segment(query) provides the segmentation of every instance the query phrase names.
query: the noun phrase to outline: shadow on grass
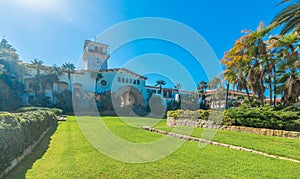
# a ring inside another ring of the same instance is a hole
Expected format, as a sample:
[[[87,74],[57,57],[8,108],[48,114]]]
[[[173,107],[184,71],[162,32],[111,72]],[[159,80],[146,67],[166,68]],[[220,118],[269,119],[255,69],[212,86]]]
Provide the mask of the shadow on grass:
[[[51,139],[51,137],[55,132],[59,124],[53,126],[36,147],[31,154],[26,157],[23,161],[10,172],[9,172],[7,176],[4,177],[4,179],[24,179],[27,177],[25,177],[27,170],[31,169],[35,161],[41,158],[45,153],[48,150]]]

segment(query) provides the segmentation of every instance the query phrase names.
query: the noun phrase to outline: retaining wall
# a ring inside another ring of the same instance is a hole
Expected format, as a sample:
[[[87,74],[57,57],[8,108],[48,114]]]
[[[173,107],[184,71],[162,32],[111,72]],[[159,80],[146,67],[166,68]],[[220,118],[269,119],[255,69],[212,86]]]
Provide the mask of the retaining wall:
[[[189,126],[198,127],[209,128],[213,128],[221,130],[226,130],[238,132],[245,132],[249,133],[258,134],[269,136],[274,136],[290,138],[300,139],[300,132],[290,131],[281,130],[277,130],[262,128],[258,128],[239,126],[227,126],[215,124],[215,122],[211,121],[204,120],[198,119],[199,120],[184,119],[171,117],[167,117],[167,125],[170,126]]]

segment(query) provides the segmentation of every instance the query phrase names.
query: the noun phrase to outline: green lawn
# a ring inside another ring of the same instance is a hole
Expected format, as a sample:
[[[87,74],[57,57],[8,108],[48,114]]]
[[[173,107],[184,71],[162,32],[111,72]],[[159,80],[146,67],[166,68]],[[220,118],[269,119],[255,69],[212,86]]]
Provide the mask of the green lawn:
[[[267,136],[248,133],[242,132],[237,132],[222,130],[218,130],[216,134],[212,140],[218,142],[223,143],[230,144],[260,151],[275,155],[296,159],[300,160],[300,139],[290,139],[281,137]],[[167,131],[172,131],[173,128],[166,125],[166,120],[162,120],[159,124],[156,125],[156,128]],[[191,136],[201,138],[202,133],[204,129],[202,128],[195,128]]]
[[[68,117],[67,122],[60,122],[56,131],[52,137],[48,148],[45,148],[45,153],[31,165],[27,165],[29,169],[25,172],[19,169],[23,167],[23,163],[12,172],[7,178],[106,178],[300,178],[300,164],[266,157],[254,154],[216,146],[209,145],[203,149],[199,148],[199,144],[194,142],[186,142],[175,152],[165,158],[154,162],[134,164],[121,162],[110,158],[102,154],[87,141],[80,130],[75,117]],[[115,117],[102,117],[103,121],[107,124],[108,128],[117,135],[127,140],[139,143],[144,143],[162,138],[163,136],[124,124],[122,121]],[[227,138],[235,138],[240,141],[243,135],[226,133],[221,132],[217,133],[215,140],[221,140],[223,134]],[[286,141],[279,138],[269,138],[260,137],[265,141],[272,143],[271,140]],[[198,129],[194,131],[193,135],[198,135],[202,130]],[[163,121],[156,125],[167,129],[171,128],[164,127]],[[252,135],[245,135],[245,140],[249,140]],[[285,146],[281,144],[281,150],[285,151]],[[36,151],[31,155],[36,155]],[[223,139],[230,142],[229,139]],[[258,140],[254,138],[253,141]]]

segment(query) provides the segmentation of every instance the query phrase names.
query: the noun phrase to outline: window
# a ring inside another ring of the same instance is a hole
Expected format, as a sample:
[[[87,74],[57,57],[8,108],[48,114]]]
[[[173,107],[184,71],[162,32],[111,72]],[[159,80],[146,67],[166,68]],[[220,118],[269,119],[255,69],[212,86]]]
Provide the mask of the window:
[[[98,53],[98,47],[96,46],[95,48],[95,52]]]
[[[125,79],[123,77],[122,80],[123,84],[125,81]]]
[[[136,84],[136,80],[134,80],[133,84]]]
[[[137,85],[140,85],[140,80],[138,78],[137,83]]]
[[[130,84],[132,84],[132,79],[130,79]]]
[[[150,93],[150,89],[147,89],[147,93]]]
[[[130,82],[129,81],[127,77],[126,79],[126,83]]]
[[[106,80],[102,80],[101,83],[102,86],[106,86],[107,85],[107,81]]]
[[[121,82],[121,78],[119,76],[118,78],[118,82]]]

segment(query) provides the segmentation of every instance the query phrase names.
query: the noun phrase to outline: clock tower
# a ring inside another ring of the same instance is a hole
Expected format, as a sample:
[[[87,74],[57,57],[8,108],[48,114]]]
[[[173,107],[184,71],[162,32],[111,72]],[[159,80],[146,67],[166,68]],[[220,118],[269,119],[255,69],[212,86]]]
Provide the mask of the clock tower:
[[[84,49],[83,59],[84,63],[84,69],[93,71],[96,70],[105,70],[108,68],[107,65],[107,61],[110,56],[109,55],[109,50],[108,45],[96,42],[95,41],[85,40]]]

